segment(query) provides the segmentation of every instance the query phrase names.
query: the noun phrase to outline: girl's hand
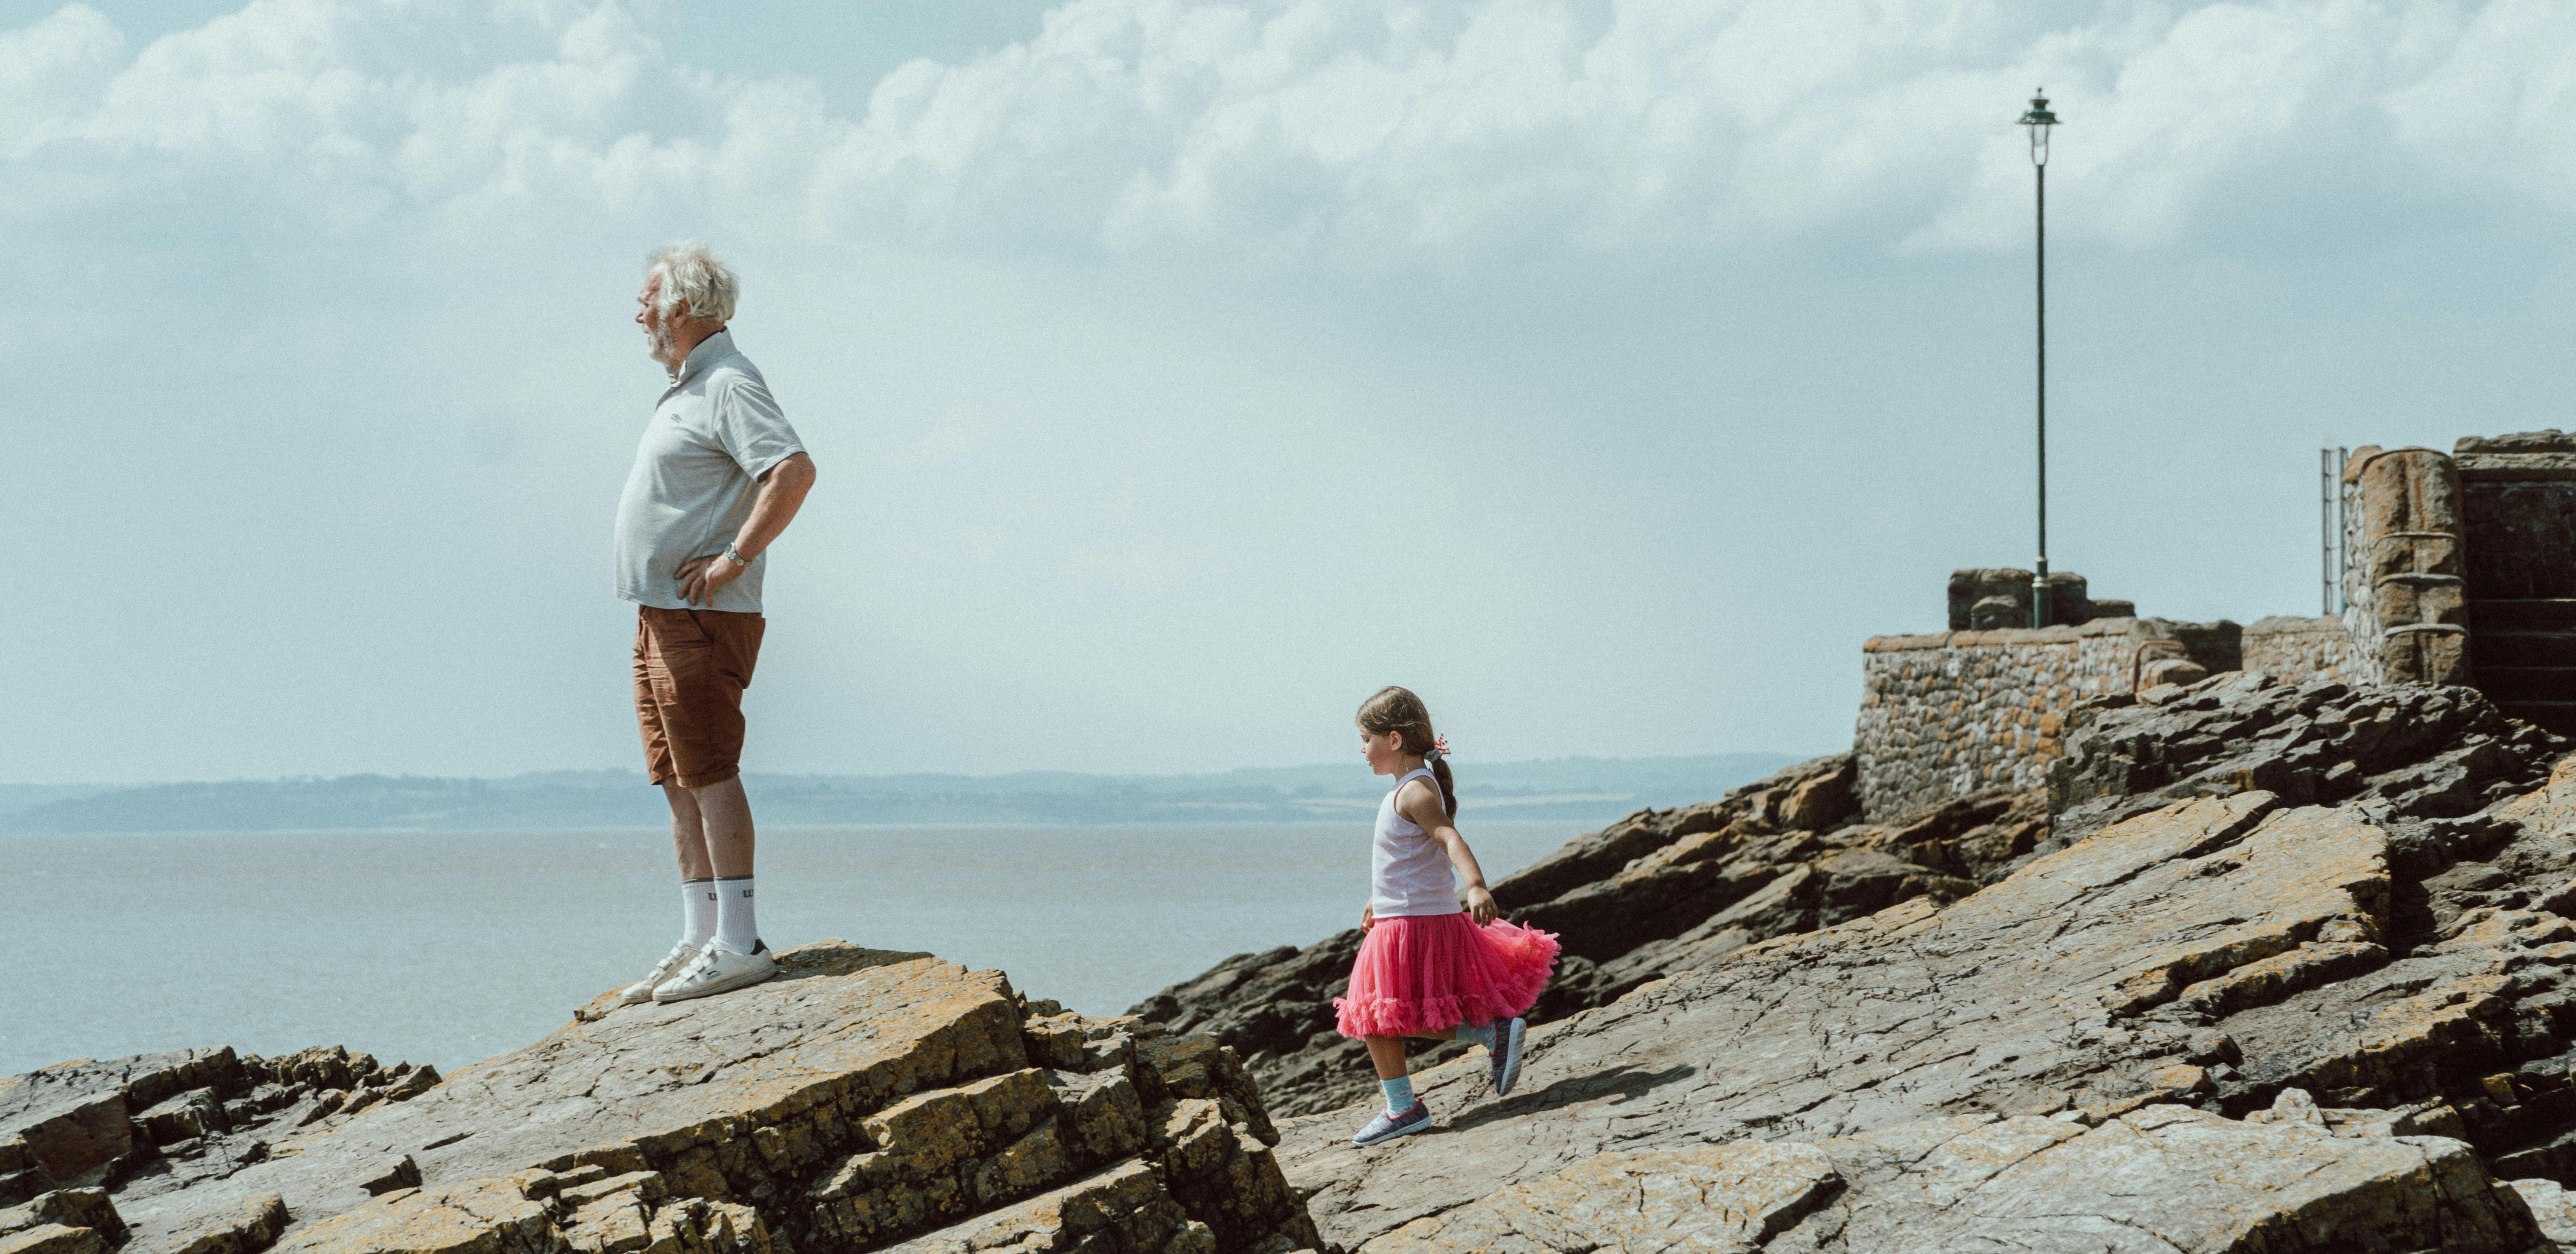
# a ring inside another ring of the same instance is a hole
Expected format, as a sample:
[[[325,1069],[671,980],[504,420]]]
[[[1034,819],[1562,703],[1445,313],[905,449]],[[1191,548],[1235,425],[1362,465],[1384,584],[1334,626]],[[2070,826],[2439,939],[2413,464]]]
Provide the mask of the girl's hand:
[[[1372,928],[1374,923],[1373,908],[1373,902],[1364,905],[1361,920],[1361,925],[1364,932]]]
[[[1494,921],[1499,915],[1498,905],[1489,890],[1481,885],[1473,885],[1467,890],[1467,903],[1472,922],[1481,927]]]

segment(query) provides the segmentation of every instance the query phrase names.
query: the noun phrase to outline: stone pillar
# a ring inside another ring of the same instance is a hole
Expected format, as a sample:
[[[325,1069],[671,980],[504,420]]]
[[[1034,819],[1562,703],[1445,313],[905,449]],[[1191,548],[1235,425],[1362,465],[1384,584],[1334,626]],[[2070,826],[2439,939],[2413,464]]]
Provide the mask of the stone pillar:
[[[2345,469],[2347,628],[2354,644],[2350,660],[2363,681],[2464,685],[2470,682],[2465,587],[2465,538],[2460,481],[2451,457],[2422,448],[2390,450],[2366,447],[2354,451]]]
[[[1952,571],[1947,590],[1948,629],[1952,631],[2026,628],[2030,626],[2033,571],[2013,568],[1971,568]],[[2121,613],[2104,613],[2105,604],[2091,601],[2085,577],[2059,570],[2050,574],[2052,625],[2079,626],[2097,617],[2124,617],[2134,612],[2126,602],[2109,603]]]

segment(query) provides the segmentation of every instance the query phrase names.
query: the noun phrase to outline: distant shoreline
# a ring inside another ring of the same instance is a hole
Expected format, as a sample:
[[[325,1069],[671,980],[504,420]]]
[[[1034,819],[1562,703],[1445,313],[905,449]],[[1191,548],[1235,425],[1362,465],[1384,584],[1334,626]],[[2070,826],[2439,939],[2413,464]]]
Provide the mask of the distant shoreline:
[[[108,839],[137,837],[212,838],[285,836],[385,837],[469,834],[576,838],[592,835],[624,837],[642,835],[667,838],[668,823],[648,826],[446,828],[352,827],[51,832],[0,831],[0,843],[15,839]],[[763,834],[810,832],[1031,831],[1117,830],[1144,827],[1287,827],[1334,831],[1350,829],[1353,820],[1341,818],[1202,820],[1181,819],[1087,822],[1004,822],[760,823]],[[1614,820],[1628,812],[1602,819],[1505,814],[1467,815],[1462,807],[1462,828],[1471,838],[1476,827],[1504,824],[1525,825],[1596,824]]]
[[[417,832],[655,831],[668,827],[663,801],[637,771],[544,772],[499,779],[367,775],[90,789],[0,785],[0,836]],[[1362,820],[1383,796],[1384,783],[1354,763],[1161,776],[1097,776],[1060,772],[1025,772],[998,776],[914,775],[885,776],[747,775],[763,827],[776,830],[1345,824]],[[1461,816],[1496,821],[1605,823],[1637,810],[1702,802],[1800,760],[1788,754],[1727,754],[1639,759],[1576,758],[1476,764],[1461,770]]]

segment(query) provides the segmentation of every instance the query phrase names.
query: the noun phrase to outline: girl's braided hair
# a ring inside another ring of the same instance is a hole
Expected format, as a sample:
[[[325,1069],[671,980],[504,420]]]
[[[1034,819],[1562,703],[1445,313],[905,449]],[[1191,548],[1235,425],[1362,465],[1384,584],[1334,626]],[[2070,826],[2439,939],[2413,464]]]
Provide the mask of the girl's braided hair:
[[[1401,686],[1389,686],[1379,691],[1361,705],[1356,719],[1359,727],[1370,734],[1399,733],[1402,749],[1409,754],[1431,756],[1438,740],[1425,704],[1414,694]],[[1441,790],[1446,815],[1454,818],[1459,807],[1451,770],[1444,755],[1435,755],[1428,764]]]

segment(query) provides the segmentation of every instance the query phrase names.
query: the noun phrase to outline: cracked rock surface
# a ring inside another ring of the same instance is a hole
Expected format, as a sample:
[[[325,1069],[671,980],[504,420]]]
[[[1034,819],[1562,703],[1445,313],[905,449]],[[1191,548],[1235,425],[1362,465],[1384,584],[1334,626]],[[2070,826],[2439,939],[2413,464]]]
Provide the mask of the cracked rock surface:
[[[1856,920],[1764,940],[1628,990],[1611,1002],[1535,1028],[1515,1095],[1493,1099],[1477,1056],[1416,1075],[1437,1127],[1369,1150],[1347,1144],[1367,1106],[1286,1121],[1279,1153],[1328,1240],[1351,1250],[2541,1250],[2576,1236],[2576,1048],[2576,844],[2576,759],[2552,767],[2564,743],[2504,720],[2468,690],[2297,688],[2229,674],[2094,715],[2075,733],[2059,799],[2076,821],[1973,877],[1986,886],[1950,899],[1928,891]]]
[[[890,1248],[1290,1253],[1319,1243],[1269,1148],[1278,1136],[1235,1055],[1213,1042],[1131,1019],[1093,1020],[1017,996],[998,971],[972,972],[929,955],[866,950],[834,941],[782,952],[779,979],[712,999],[618,1008],[608,993],[547,1038],[445,1077],[409,1069],[380,1086],[342,1053],[318,1054],[358,1081],[268,1102],[266,1123],[224,1122],[250,1076],[269,1076],[278,1066],[220,1051],[48,1069],[0,1084],[0,1128],[46,1186],[0,1226],[8,1254],[73,1254],[83,1243],[168,1254],[439,1252],[486,1254],[778,1254]],[[132,1143],[198,1119],[222,1169],[173,1168],[177,1156],[119,1149],[113,1109]]]
[[[1949,1251],[2404,1250],[2525,1251],[2542,1238],[2522,1199],[2494,1186],[2463,1144],[2439,1137],[2378,1135],[2302,1125],[2240,1122],[2171,1104],[2145,1106],[2095,1126],[2036,1117],[1957,1116],[1820,1141],[1745,1141],[1687,1149],[1607,1153],[1448,1212],[1407,1223],[1369,1247],[1408,1254],[1456,1251],[1871,1251],[1886,1254],[1942,1254]]]

